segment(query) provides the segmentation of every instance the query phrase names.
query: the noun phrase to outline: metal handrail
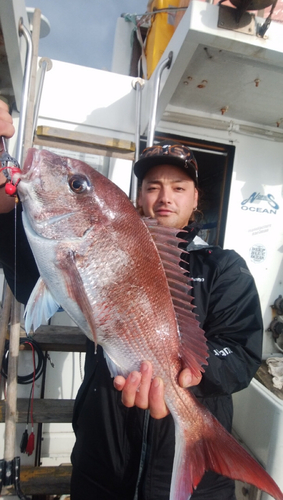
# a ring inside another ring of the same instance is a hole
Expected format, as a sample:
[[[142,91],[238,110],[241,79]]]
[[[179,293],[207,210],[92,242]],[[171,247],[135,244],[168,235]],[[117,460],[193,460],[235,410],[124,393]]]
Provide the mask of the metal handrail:
[[[39,66],[41,69],[38,87],[35,104],[34,108],[33,125],[32,132],[33,130],[33,136],[35,132],[37,124],[39,110],[43,86],[46,72],[50,70],[52,67],[52,62],[49,58],[43,57],[45,58],[41,58],[39,62]]]
[[[28,102],[29,86],[30,86],[31,72],[32,63],[33,45],[31,35],[28,29],[24,26],[22,17],[19,24],[19,35],[22,36],[23,35],[26,41],[27,45],[27,50],[26,54],[24,76],[23,80],[22,93],[22,97],[20,113],[19,122],[16,150],[15,156],[19,164],[21,165],[23,154],[24,134],[26,118]]]
[[[135,117],[136,121],[135,138],[135,162],[139,159],[140,141],[140,132],[141,112],[142,90],[144,86],[144,80],[141,78],[136,78],[132,83],[133,88],[137,91],[136,98],[136,113]],[[132,170],[131,180],[130,197],[132,202],[135,204],[136,200],[138,185],[138,181]]]
[[[155,72],[155,78],[154,82],[153,93],[151,102],[150,115],[151,118],[149,122],[147,141],[147,148],[153,145],[156,123],[157,106],[158,102],[160,86],[161,78],[163,72],[165,68],[169,69],[171,66],[173,57],[173,53],[174,52],[170,51],[168,57],[164,60],[159,62]]]

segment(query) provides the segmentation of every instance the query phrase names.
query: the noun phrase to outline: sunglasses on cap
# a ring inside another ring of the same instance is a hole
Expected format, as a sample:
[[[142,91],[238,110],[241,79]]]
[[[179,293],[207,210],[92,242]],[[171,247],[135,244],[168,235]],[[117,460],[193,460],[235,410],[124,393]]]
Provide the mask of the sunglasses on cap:
[[[164,162],[172,164],[188,170],[188,174],[192,176],[193,180],[197,183],[198,179],[198,166],[195,158],[191,150],[186,146],[179,144],[157,144],[144,149],[135,165],[134,170],[137,177],[141,180],[149,169],[155,165],[161,164]]]

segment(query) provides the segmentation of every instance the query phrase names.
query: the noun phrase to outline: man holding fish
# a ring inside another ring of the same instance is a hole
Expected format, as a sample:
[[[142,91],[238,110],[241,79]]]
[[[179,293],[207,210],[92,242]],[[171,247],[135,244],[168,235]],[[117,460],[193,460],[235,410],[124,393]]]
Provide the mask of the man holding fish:
[[[262,487],[253,476],[241,469],[239,458],[229,466],[221,460],[230,444],[229,437],[218,428],[213,443],[217,457],[212,462],[207,458],[201,466],[202,457],[192,454],[185,464],[192,463],[186,492],[180,487],[178,482],[186,480],[173,464],[174,454],[179,445],[175,439],[174,422],[170,396],[166,395],[168,381],[162,371],[156,372],[146,356],[137,369],[117,372],[108,359],[106,363],[101,344],[96,349],[92,341],[88,339],[85,369],[85,377],[76,401],[73,424],[76,435],[76,442],[72,453],[73,473],[71,485],[71,500],[99,499],[105,500],[185,500],[193,488],[192,499],[213,500],[235,500],[234,481],[221,474],[249,481]],[[180,244],[189,252],[181,254],[193,289],[188,294],[196,307],[193,314],[191,304],[188,317],[196,336],[196,348],[190,344],[192,365],[196,364],[196,369],[185,368],[188,353],[184,355],[184,363],[180,362],[174,391],[178,392],[177,381],[181,387],[191,387],[190,391],[179,390],[192,395],[194,401],[200,401],[230,433],[232,424],[232,393],[246,388],[261,362],[262,323],[259,300],[255,285],[244,260],[235,252],[208,245],[198,237],[194,216],[198,203],[198,166],[191,150],[184,145],[167,143],[146,148],[133,169],[140,182],[138,203],[141,214],[158,222],[158,226],[150,229],[157,241],[162,238],[160,225],[169,236],[170,228],[187,229],[179,235],[184,241]],[[6,195],[3,188],[6,179],[0,173],[0,229],[1,233],[0,258],[8,281],[12,284],[13,252],[11,248],[13,241],[13,227],[11,211],[15,202]],[[17,288],[19,300],[26,303],[39,275],[20,223],[21,238],[19,261],[17,265],[18,279]],[[201,435],[195,442],[206,439],[206,425],[214,427],[216,421],[210,420],[209,413],[196,403],[196,412],[192,414],[192,420],[203,422],[196,431]],[[11,118],[5,105],[0,100],[0,134],[10,138],[14,132]],[[86,183],[83,169],[69,183],[69,188],[78,194],[93,188]],[[33,177],[28,165],[19,186],[19,195],[25,206],[26,198],[25,177],[29,183]],[[42,156],[32,153],[28,163],[52,161],[53,154],[45,152]],[[205,331],[209,355],[207,367],[200,367],[207,364],[201,330]],[[105,351],[110,361],[112,354],[105,343]],[[25,228],[29,231],[29,224],[27,215]],[[114,386],[109,370],[115,375]],[[243,457],[244,470],[248,465]],[[178,275],[173,270],[174,282]],[[209,449],[208,455],[213,454],[213,449]],[[185,463],[180,462],[180,471]],[[230,452],[233,456],[233,445]]]

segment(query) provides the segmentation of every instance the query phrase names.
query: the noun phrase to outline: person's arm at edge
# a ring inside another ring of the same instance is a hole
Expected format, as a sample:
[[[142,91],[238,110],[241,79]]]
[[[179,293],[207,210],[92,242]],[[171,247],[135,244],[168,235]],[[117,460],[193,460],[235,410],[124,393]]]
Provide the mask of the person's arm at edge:
[[[11,115],[9,114],[9,110],[8,106],[4,101],[0,100],[0,136],[3,136],[7,138],[11,138],[15,132]],[[2,172],[0,172],[0,213],[6,213],[12,210],[14,207],[15,202],[13,197],[8,196],[5,191],[6,178]],[[3,154],[2,143],[0,143],[0,156]]]

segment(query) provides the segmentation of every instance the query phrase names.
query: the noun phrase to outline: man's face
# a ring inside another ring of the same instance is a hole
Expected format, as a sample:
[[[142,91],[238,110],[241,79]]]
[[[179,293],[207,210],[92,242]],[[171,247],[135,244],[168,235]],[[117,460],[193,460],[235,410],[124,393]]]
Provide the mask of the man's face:
[[[157,219],[161,225],[169,227],[182,228],[187,225],[193,210],[197,207],[198,197],[198,193],[193,181],[186,173],[183,169],[172,165],[163,164],[151,168],[144,177],[138,201],[143,210],[145,216]]]

